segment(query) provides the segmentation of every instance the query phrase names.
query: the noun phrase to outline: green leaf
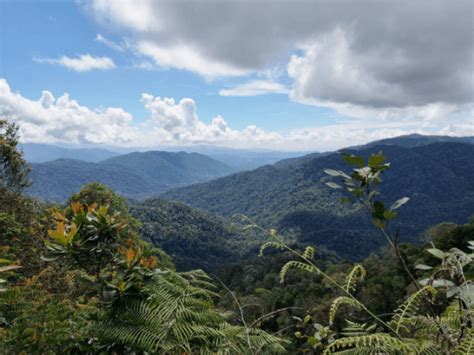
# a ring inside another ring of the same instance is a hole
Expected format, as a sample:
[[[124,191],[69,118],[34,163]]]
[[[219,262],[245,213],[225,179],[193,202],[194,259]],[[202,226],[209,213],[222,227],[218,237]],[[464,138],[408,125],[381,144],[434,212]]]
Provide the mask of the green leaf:
[[[378,201],[375,201],[373,206],[374,208],[374,210],[372,214],[373,217],[383,221],[385,219],[384,214],[387,211],[385,207],[382,202]]]
[[[326,185],[334,189],[341,189],[343,188],[339,185],[333,182],[327,182]]]
[[[378,154],[374,154],[369,157],[368,161],[368,165],[371,167],[376,167],[380,165],[386,160],[386,156],[382,153],[384,152],[379,152]]]
[[[418,265],[417,266],[416,264],[415,269],[424,270],[429,270],[433,268],[433,267],[427,265],[421,264]]]
[[[308,337],[307,342],[310,346],[315,347],[319,342],[316,338],[312,337]]]
[[[325,169],[324,172],[328,175],[336,177],[341,176],[340,172],[332,169]]]
[[[396,218],[397,217],[397,213],[393,211],[384,211],[383,215],[385,220],[392,220]]]
[[[395,210],[399,208],[409,201],[410,198],[406,197],[404,197],[398,200],[391,206],[390,211],[391,211]]]
[[[437,279],[432,282],[433,287],[449,287],[454,286],[454,283],[452,281],[444,279]]]
[[[379,228],[385,228],[385,222],[381,220],[377,219],[373,219],[372,222],[373,224]]]
[[[352,201],[347,197],[342,197],[340,200],[341,203],[348,203]]]
[[[343,157],[342,157],[345,162],[351,165],[356,166],[360,168],[364,166],[365,163],[363,158],[355,155],[343,154]]]
[[[443,260],[445,257],[445,253],[442,251],[436,248],[431,248],[426,250],[428,251],[428,252],[437,258]]]

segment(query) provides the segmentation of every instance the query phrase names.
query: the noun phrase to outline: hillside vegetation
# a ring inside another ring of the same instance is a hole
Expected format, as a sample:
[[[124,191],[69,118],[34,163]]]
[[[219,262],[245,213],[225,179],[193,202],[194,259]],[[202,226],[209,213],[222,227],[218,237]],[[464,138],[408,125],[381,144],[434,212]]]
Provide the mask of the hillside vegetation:
[[[341,169],[343,165],[340,152],[323,156],[308,156],[287,160],[272,166],[265,166],[253,171],[235,174],[205,183],[173,190],[163,194],[164,198],[183,202],[195,207],[228,217],[236,213],[244,214],[256,220],[259,224],[280,230],[297,237],[301,242],[322,245],[345,257],[356,259],[366,256],[371,251],[377,250],[383,243],[374,237],[370,220],[361,218],[363,212],[358,205],[343,205],[339,204],[340,192],[327,189],[328,178],[324,173],[324,168]],[[461,224],[468,219],[474,210],[474,145],[465,143],[439,142],[411,148],[396,146],[376,146],[357,151],[347,149],[348,153],[355,152],[365,157],[372,153],[383,150],[397,169],[387,169],[383,197],[388,201],[394,201],[400,194],[410,197],[410,204],[400,213],[404,221],[401,239],[407,241],[418,241],[420,233],[431,225],[448,220]]]
[[[62,159],[36,164],[31,164],[32,170],[31,177],[32,185],[28,191],[31,195],[49,201],[62,202],[73,193],[77,192],[85,183],[99,182],[109,186],[118,193],[128,198],[141,199],[155,195],[168,189],[206,181],[226,175],[234,171],[224,164],[206,156],[195,153],[176,153],[151,151],[143,153],[132,153],[118,156],[95,163],[78,160]]]
[[[473,309],[474,249],[473,220],[463,225],[445,223],[431,227],[427,233],[428,243],[423,245],[402,244],[397,229],[388,228],[407,216],[403,212],[413,199],[400,194],[404,181],[391,182],[395,201],[386,200],[385,178],[391,166],[382,152],[364,157],[348,154],[341,155],[345,164],[339,169],[323,169],[325,179],[315,173],[317,181],[324,181],[327,191],[334,188],[343,199],[334,203],[335,207],[350,202],[364,207],[364,216],[371,221],[375,239],[389,242],[382,255],[373,255],[356,264],[333,257],[310,245],[304,246],[279,230],[263,227],[242,214],[227,221],[178,203],[154,199],[130,207],[125,199],[103,185],[96,183],[86,185],[62,206],[42,203],[23,194],[28,184],[29,167],[18,148],[17,126],[0,118],[0,354],[296,354],[471,354],[474,347]],[[200,265],[216,270],[210,276],[201,270],[176,271],[172,258],[157,245],[164,245],[183,269]],[[261,244],[258,258],[247,259],[240,248]],[[439,157],[463,151],[463,147],[456,145],[436,151]],[[421,162],[421,174],[430,177],[432,166]],[[302,173],[310,181],[314,167],[310,164]],[[462,175],[467,167],[459,164],[453,172]],[[462,155],[455,155],[457,164],[466,163]],[[445,196],[435,189],[431,196]],[[399,157],[396,163],[403,165],[404,157]]]

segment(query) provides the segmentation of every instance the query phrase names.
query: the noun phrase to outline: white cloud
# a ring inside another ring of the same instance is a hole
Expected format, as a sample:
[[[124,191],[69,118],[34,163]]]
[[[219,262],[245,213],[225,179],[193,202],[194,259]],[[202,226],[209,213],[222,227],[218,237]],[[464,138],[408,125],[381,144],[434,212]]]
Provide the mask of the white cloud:
[[[84,54],[80,56],[75,58],[74,57],[62,56],[56,59],[52,58],[34,58],[34,62],[60,65],[72,70],[79,72],[83,72],[93,70],[108,70],[116,68],[114,61],[108,57],[96,57],[89,54]]]
[[[121,108],[110,107],[101,109],[92,109],[82,105],[65,94],[57,98],[49,91],[44,90],[38,100],[31,100],[12,90],[5,79],[0,79],[0,113],[10,115],[19,125],[23,142],[36,142],[51,143],[55,142],[103,144],[136,147],[153,147],[167,145],[211,144],[239,148],[257,148],[301,150],[329,150],[357,144],[362,144],[372,140],[413,133],[428,134],[440,134],[456,136],[474,135],[474,117],[471,110],[458,112],[449,119],[439,120],[424,120],[420,118],[409,118],[396,121],[364,118],[352,120],[321,127],[312,127],[291,130],[285,133],[267,132],[252,124],[241,130],[232,129],[222,116],[216,116],[207,124],[198,116],[195,100],[186,97],[179,101],[169,98],[156,97],[150,94],[142,94],[141,101],[149,115],[143,122],[134,122],[133,116]]]
[[[75,100],[70,99],[68,94],[55,98],[51,92],[43,91],[41,97],[37,100],[31,100],[18,93],[13,92],[5,79],[0,79],[0,111],[11,115],[20,125],[22,139],[26,141],[47,142],[51,143],[60,141],[82,143],[102,143],[114,141],[118,143],[132,142],[135,138],[130,126],[132,116],[120,108],[109,108],[98,110],[93,110],[81,105]]]
[[[102,43],[112,49],[117,51],[122,52],[125,50],[125,46],[117,43],[104,37],[103,35],[99,34],[97,34],[95,40],[98,42]]]
[[[197,115],[195,101],[189,98],[184,98],[177,102],[171,98],[166,98],[154,97],[149,94],[142,94],[141,100],[144,104],[145,108],[150,114],[150,118],[138,127],[141,133],[140,141],[149,145],[158,144],[199,144],[199,143],[256,145],[265,144],[280,139],[280,136],[274,133],[268,133],[252,125],[241,131],[235,130],[229,127],[228,124],[222,116],[217,116],[212,119],[210,124],[204,123]]]
[[[165,68],[173,68],[187,70],[201,75],[209,79],[212,79],[221,76],[238,76],[246,74],[250,72],[231,65],[210,60],[193,48],[187,45],[178,45],[174,44],[169,46],[159,46],[150,41],[140,41],[136,46],[137,51],[141,54],[149,57],[158,65]]]
[[[259,80],[254,80],[235,87],[223,89],[219,91],[219,95],[224,96],[252,96],[268,94],[288,94],[289,91],[283,84],[271,81]]]

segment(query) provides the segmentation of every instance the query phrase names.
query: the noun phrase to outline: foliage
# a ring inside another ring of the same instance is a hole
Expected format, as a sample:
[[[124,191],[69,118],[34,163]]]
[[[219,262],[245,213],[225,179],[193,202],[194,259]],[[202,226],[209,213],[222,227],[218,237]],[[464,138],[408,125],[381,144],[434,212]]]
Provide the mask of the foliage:
[[[8,328],[2,330],[0,334],[0,349],[2,353],[16,353],[20,350],[29,354],[46,354],[69,353],[89,350],[87,343],[89,339],[91,328],[97,315],[98,310],[93,303],[87,303],[77,304],[58,295],[51,294],[34,284],[29,284],[25,286],[17,286],[0,295],[0,307],[3,313],[4,321]]]
[[[50,240],[45,241],[48,251],[45,260],[59,260],[66,269],[78,269],[87,273],[86,278],[91,282],[90,296],[98,296],[104,308],[108,310],[103,322],[98,325],[99,344],[105,345],[109,350],[120,351],[127,349],[138,349],[151,352],[162,351],[170,352],[183,351],[213,352],[217,348],[225,352],[230,348],[251,350],[257,347],[277,349],[282,349],[280,339],[271,336],[260,330],[232,326],[226,322],[224,316],[215,309],[211,298],[214,294],[208,289],[211,285],[206,275],[198,272],[179,274],[172,270],[158,269],[159,261],[146,244],[142,242],[127,229],[127,221],[123,219],[120,213],[109,211],[108,207],[101,207],[97,205],[84,205],[79,202],[74,202],[61,213],[56,213],[56,228],[49,231]]]
[[[396,201],[390,209],[386,209],[381,201],[376,199],[380,192],[377,187],[381,182],[381,173],[391,165],[385,163],[385,156],[381,153],[369,157],[366,166],[363,158],[353,155],[343,155],[344,160],[356,167],[350,175],[343,172],[329,169],[325,171],[328,175],[340,178],[347,191],[358,201],[364,205],[373,218],[373,224],[380,229],[395,252],[404,270],[413,281],[417,289],[394,312],[390,322],[385,321],[374,313],[354,296],[356,288],[355,280],[358,275],[365,278],[366,272],[362,266],[356,265],[347,275],[343,285],[310,261],[314,253],[310,246],[301,253],[296,251],[277,238],[273,230],[269,233],[274,239],[262,245],[261,252],[270,247],[289,251],[302,261],[290,260],[281,268],[281,280],[293,268],[306,271],[322,277],[332,286],[340,291],[341,295],[334,299],[329,310],[329,328],[316,323],[316,333],[304,337],[313,349],[327,353],[341,352],[364,353],[380,352],[385,353],[451,353],[464,344],[470,344],[473,305],[472,282],[466,278],[465,273],[472,266],[474,241],[469,241],[468,252],[455,248],[443,251],[433,246],[425,251],[441,261],[441,265],[435,266],[420,264],[415,268],[425,271],[432,271],[431,276],[421,281],[415,280],[398,244],[398,237],[392,238],[387,231],[388,221],[397,218],[396,210],[408,201],[407,197]],[[341,330],[334,326],[337,311],[344,304],[365,313],[375,323],[369,327],[365,324],[358,324],[345,316],[349,327]],[[439,304],[441,311],[434,309],[437,287],[444,292],[444,298],[457,300],[448,306]],[[335,189],[342,189],[341,185],[329,181],[328,186]],[[302,338],[302,333],[297,331],[296,336]],[[310,318],[306,317],[303,322],[307,323]]]
[[[223,265],[243,260],[248,252],[257,248],[262,240],[256,235],[243,231],[224,219],[206,212],[194,209],[184,204],[155,198],[139,203],[130,204],[130,213],[141,222],[140,233],[144,239],[149,241],[158,246],[172,256],[178,270],[203,269],[208,272],[216,272]]]
[[[29,185],[28,175],[30,168],[22,156],[21,152],[18,148],[18,126],[14,123],[10,122],[6,117],[0,117],[0,188],[12,190],[18,192]]]
[[[180,201],[202,209],[228,217],[238,213],[245,214],[267,229],[274,228],[293,240],[297,238],[301,245],[309,244],[330,250],[345,258],[356,261],[361,260],[372,252],[379,252],[386,243],[383,238],[378,238],[370,219],[366,218],[364,208],[359,205],[337,203],[343,195],[342,189],[327,189],[326,183],[332,178],[324,174],[324,169],[345,170],[346,166],[339,152],[323,155],[309,155],[246,172],[235,174],[205,183],[173,190],[165,193],[164,198]],[[391,227],[394,232],[403,226],[404,233],[400,237],[400,242],[421,242],[419,235],[429,226],[446,221],[463,224],[474,211],[474,184],[472,178],[474,173],[472,159],[474,148],[472,144],[441,142],[422,146],[406,147],[377,145],[357,150],[346,150],[347,154],[353,154],[366,158],[383,149],[398,169],[389,169],[384,172],[384,190],[380,198],[391,203],[386,205],[387,210],[400,196],[410,197],[410,202],[397,211],[402,221],[391,221]]]
[[[209,289],[213,287],[210,280],[204,273],[195,271],[181,274],[170,272],[162,272],[155,275],[152,281],[146,288],[150,296],[147,300],[133,301],[114,311],[119,315],[102,326],[100,332],[102,337],[110,342],[123,343],[148,352],[162,351],[166,352],[203,353],[257,353],[263,349],[274,352],[282,352],[281,340],[255,328],[248,329],[243,327],[230,325],[226,320],[225,315],[218,312],[213,306],[212,298],[216,295]]]

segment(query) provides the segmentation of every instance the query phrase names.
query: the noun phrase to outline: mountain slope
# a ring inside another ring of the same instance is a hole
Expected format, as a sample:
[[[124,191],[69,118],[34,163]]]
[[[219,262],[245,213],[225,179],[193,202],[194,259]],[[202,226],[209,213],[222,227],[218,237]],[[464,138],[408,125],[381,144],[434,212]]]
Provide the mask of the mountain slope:
[[[102,161],[100,165],[122,167],[130,170],[159,182],[165,186],[173,186],[186,185],[206,181],[232,173],[234,170],[223,163],[201,154],[196,153],[152,151],[146,152],[136,152],[115,157]]]
[[[206,156],[194,153],[179,153],[157,152],[152,151],[144,153],[132,153],[111,158],[98,163],[94,163],[67,159],[59,159],[54,161],[36,164],[31,164],[32,170],[30,177],[33,183],[28,192],[32,195],[46,200],[59,202],[63,201],[73,193],[79,191],[82,185],[92,182],[99,182],[108,186],[118,193],[126,197],[134,199],[141,199],[153,196],[170,188],[183,186],[216,178],[232,172],[231,168]]]
[[[80,160],[88,162],[98,162],[118,155],[119,154],[105,149],[96,148],[72,149],[54,146],[53,145],[30,143],[21,144],[20,147],[24,153],[25,159],[31,163],[39,163],[61,159],[69,159]]]
[[[103,166],[99,164],[68,159],[59,159],[54,161],[37,164],[31,164],[32,170],[30,176],[33,183],[27,192],[31,195],[45,200],[52,201],[61,202],[65,200],[74,193],[78,192],[84,184],[92,182],[99,182],[105,184],[119,194],[124,196],[137,198],[147,196],[152,192],[160,191],[160,184],[148,178],[125,169],[112,166]]]
[[[246,253],[252,250],[257,254],[257,249],[262,241],[252,238],[251,240],[237,230],[232,228],[224,219],[203,211],[198,210],[181,203],[167,201],[157,198],[130,205],[130,213],[141,222],[140,232],[143,237],[164,250],[173,257],[173,261],[179,270],[189,270],[199,268],[209,271],[213,271],[223,264],[239,261]]]
[[[360,258],[383,245],[383,240],[376,235],[368,219],[358,206],[346,206],[339,203],[340,193],[324,186],[328,179],[323,172],[324,168],[347,169],[338,152],[324,156],[313,156],[291,159],[291,164],[277,164],[260,168],[250,172],[239,173],[209,182],[167,192],[162,197],[183,202],[227,217],[235,213],[242,213],[254,218],[265,227],[275,227],[285,233],[296,236],[300,241],[324,246],[344,256],[354,259]],[[409,196],[411,200],[400,213],[400,227],[404,240],[417,240],[418,234],[430,225],[448,220],[459,223],[465,222],[474,210],[474,145],[448,142],[409,148],[394,146],[375,146],[354,152],[363,156],[383,150],[392,162],[392,168],[387,171],[383,188],[384,193],[382,197],[390,203],[402,196]]]

